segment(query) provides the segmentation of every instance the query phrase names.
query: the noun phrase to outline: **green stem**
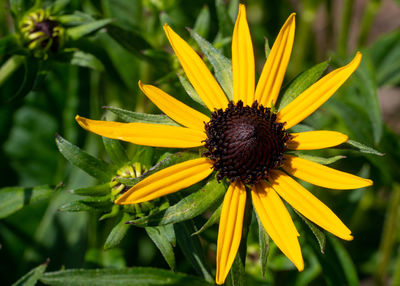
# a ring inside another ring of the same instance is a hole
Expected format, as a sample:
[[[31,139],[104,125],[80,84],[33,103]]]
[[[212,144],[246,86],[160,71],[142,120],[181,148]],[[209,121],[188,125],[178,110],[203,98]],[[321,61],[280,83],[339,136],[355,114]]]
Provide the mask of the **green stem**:
[[[368,2],[367,6],[364,11],[365,11],[363,17],[361,25],[360,32],[358,40],[358,46],[359,48],[364,46],[365,45],[368,38],[369,33],[374,20],[375,16],[379,9],[381,2],[381,0],[373,0]]]
[[[386,280],[387,272],[391,257],[392,257],[393,249],[396,239],[396,232],[398,225],[398,212],[400,205],[400,184],[395,184],[393,188],[389,204],[384,225],[381,243],[379,251],[379,261],[377,270],[375,274],[375,285],[384,285],[384,281]]]
[[[396,285],[400,285],[400,247],[398,250],[396,265],[395,267],[395,271],[393,275],[393,279],[391,285],[396,286]]]
[[[14,55],[11,57],[1,66],[0,71],[0,86],[14,73],[23,62],[25,58],[26,57],[18,55]]]
[[[347,50],[348,38],[350,27],[351,20],[352,16],[352,12],[354,4],[354,0],[345,0],[344,3],[343,16],[342,14],[341,24],[338,43],[338,51],[339,55],[343,57],[346,56]]]

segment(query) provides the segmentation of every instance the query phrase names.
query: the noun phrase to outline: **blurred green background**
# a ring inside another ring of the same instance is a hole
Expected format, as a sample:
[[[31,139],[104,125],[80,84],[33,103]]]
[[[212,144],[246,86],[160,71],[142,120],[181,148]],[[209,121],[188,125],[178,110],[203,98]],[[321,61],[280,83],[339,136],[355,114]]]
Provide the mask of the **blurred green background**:
[[[10,285],[31,269],[49,259],[48,271],[73,268],[122,268],[128,266],[150,266],[168,269],[168,265],[143,228],[131,227],[119,247],[104,251],[103,245],[116,220],[98,221],[99,213],[57,211],[60,206],[76,197],[66,190],[94,185],[96,180],[69,163],[58,151],[55,141],[57,133],[94,156],[109,161],[100,137],[83,131],[74,120],[76,114],[94,119],[114,120],[116,116],[102,107],[113,106],[139,112],[160,113],[140,91],[137,84],[138,80],[155,85],[181,100],[190,102],[176,75],[182,72],[163,32],[162,25],[167,22],[185,39],[196,47],[185,27],[193,28],[230,58],[230,41],[238,1],[210,0],[193,1],[175,0],[73,0],[64,2],[59,14],[94,19],[112,19],[112,24],[103,26],[70,43],[65,47],[85,53],[85,57],[59,58],[50,56],[46,61],[39,61],[39,69],[29,84],[29,64],[21,64],[0,85],[0,198],[0,285]],[[326,150],[313,154],[329,157],[340,154],[348,157],[334,163],[333,167],[373,179],[374,187],[351,191],[335,191],[309,186],[352,230],[355,238],[352,242],[335,241],[327,245],[325,256],[316,251],[316,241],[310,236],[300,237],[307,270],[299,274],[271,244],[266,281],[260,274],[258,241],[256,235],[250,234],[246,268],[250,284],[267,285],[400,285],[400,228],[399,224],[400,180],[400,2],[392,0],[301,0],[273,1],[245,0],[255,53],[258,74],[265,61],[265,38],[272,44],[282,25],[290,13],[297,12],[295,42],[284,85],[301,72],[330,58],[330,70],[346,64],[359,49],[363,54],[363,60],[358,70],[335,95],[304,123],[316,129],[336,130],[348,134],[350,138],[378,150],[383,156],[347,150]],[[18,33],[18,25],[12,15],[12,5],[19,5],[23,12],[31,9],[35,1],[12,1],[0,0],[0,64],[4,65],[14,54],[23,54],[8,48],[4,39],[9,35]],[[44,185],[50,190],[16,212],[1,214],[7,207],[6,187],[30,188]],[[203,233],[201,238],[208,260],[214,265],[217,230],[215,226]],[[196,274],[177,246],[175,252],[178,271]],[[129,157],[136,152],[135,146],[124,144]],[[329,269],[336,269],[333,274],[343,276],[330,281]],[[40,7],[48,7],[52,1],[38,1]],[[199,227],[206,221],[203,216],[194,221]],[[116,35],[115,27],[127,32]]]

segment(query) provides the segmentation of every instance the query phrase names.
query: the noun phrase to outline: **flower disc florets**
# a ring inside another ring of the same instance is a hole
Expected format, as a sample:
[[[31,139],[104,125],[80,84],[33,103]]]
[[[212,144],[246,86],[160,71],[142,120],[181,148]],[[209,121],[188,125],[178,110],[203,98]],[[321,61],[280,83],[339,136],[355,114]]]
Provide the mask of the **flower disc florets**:
[[[266,108],[256,102],[251,106],[243,106],[243,102],[239,101],[236,105],[231,101],[225,110],[219,109],[211,114],[211,120],[205,126],[207,137],[205,141],[205,146],[208,150],[203,155],[209,158],[213,161],[213,169],[218,172],[217,179],[220,180],[225,177],[232,182],[238,180],[245,184],[254,184],[260,180],[266,178],[269,170],[279,167],[283,160],[283,154],[286,149],[286,143],[290,136],[283,127],[284,124],[276,122],[276,114],[272,112],[270,108]]]

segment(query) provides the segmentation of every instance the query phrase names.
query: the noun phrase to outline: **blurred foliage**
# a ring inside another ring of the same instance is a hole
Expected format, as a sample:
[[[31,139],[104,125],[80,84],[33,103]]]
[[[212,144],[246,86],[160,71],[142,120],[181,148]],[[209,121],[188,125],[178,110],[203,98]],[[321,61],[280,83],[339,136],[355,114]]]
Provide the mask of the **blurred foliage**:
[[[0,73],[0,174],[0,253],[0,285],[105,285],[150,285],[168,282],[172,285],[208,285],[213,282],[219,206],[226,187],[212,178],[164,199],[127,207],[113,205],[113,200],[121,192],[155,171],[200,154],[168,149],[141,147],[85,133],[74,121],[76,114],[96,119],[119,120],[127,122],[160,122],[174,124],[146,99],[136,82],[152,83],[194,108],[205,111],[183,73],[161,28],[166,21],[203,56],[216,73],[225,92],[230,96],[230,43],[238,1],[128,0],[11,0],[0,2]],[[286,17],[294,10],[297,14],[297,28],[293,52],[280,99],[282,107],[328,70],[345,65],[358,49],[364,54],[362,63],[350,80],[321,108],[296,128],[300,130],[324,129],[341,131],[349,135],[350,141],[334,149],[320,150],[303,156],[373,180],[374,187],[350,191],[322,191],[318,187],[306,185],[332,208],[351,229],[355,238],[353,242],[343,242],[317,228],[305,219],[296,217],[306,268],[300,274],[268,238],[253,214],[249,231],[246,270],[248,285],[400,285],[399,209],[400,201],[400,136],[383,122],[377,94],[382,87],[400,89],[400,33],[398,29],[381,35],[369,44],[367,40],[381,1],[366,1],[355,48],[349,45],[349,33],[356,1],[344,0],[342,10],[336,12],[333,1],[318,0],[280,1],[247,0],[246,2],[259,72],[268,52],[265,36],[271,46]],[[55,49],[42,38],[26,38],[21,25],[28,15],[44,11],[65,30],[63,39]],[[323,44],[314,31],[326,26],[324,39],[336,39]],[[326,15],[322,23],[316,17],[322,10]],[[149,266],[175,271],[155,270]]]

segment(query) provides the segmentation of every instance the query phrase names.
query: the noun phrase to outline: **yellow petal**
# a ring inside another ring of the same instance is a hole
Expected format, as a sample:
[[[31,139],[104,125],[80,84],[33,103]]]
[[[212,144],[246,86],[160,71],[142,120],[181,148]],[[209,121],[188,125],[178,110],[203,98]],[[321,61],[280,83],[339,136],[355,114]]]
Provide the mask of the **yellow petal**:
[[[317,109],[334,94],[339,87],[347,80],[360,64],[362,56],[360,52],[357,53],[353,60],[347,65],[341,68],[336,69],[312,85],[279,112],[277,119],[280,122],[286,122],[285,128],[287,129],[295,125],[307,117]]]
[[[295,13],[292,13],[286,21],[279,33],[269,54],[258,82],[255,94],[255,98],[261,105],[269,107],[276,102],[279,94],[291,53],[295,34]]]
[[[271,171],[269,181],[271,182],[272,186],[281,197],[295,209],[304,216],[316,224],[337,236],[345,240],[352,240],[353,238],[350,231],[343,223],[329,208],[293,179],[289,176],[282,172],[277,170]]]
[[[311,150],[327,148],[331,147],[336,146],[345,142],[348,140],[348,136],[342,133],[333,131],[310,131],[306,132],[296,133],[291,133],[292,138],[287,142],[287,148],[294,150]]]
[[[362,178],[345,172],[339,171],[312,161],[289,155],[284,155],[284,162],[282,168],[287,172],[306,182],[323,187],[333,189],[355,189],[370,186],[374,183],[371,180]]]
[[[77,115],[75,119],[82,128],[99,135],[106,137],[125,141],[140,145],[159,147],[184,148],[197,147],[205,144],[201,142],[206,139],[206,134],[202,131],[183,127],[162,125],[161,124],[139,123],[124,123],[107,121],[91,120]]]
[[[143,85],[139,80],[139,87],[154,104],[162,111],[171,118],[177,122],[189,128],[204,131],[204,122],[208,122],[210,120],[207,116],[188,106],[184,104],[178,100],[172,97],[160,89],[154,86],[150,85]]]
[[[252,190],[252,200],[253,204],[265,230],[278,247],[295,265],[301,272],[304,268],[304,263],[298,239],[299,235],[289,213],[281,200],[273,188],[267,183],[263,181],[255,184]]]
[[[212,163],[206,158],[199,158],[174,165],[153,174],[141,181],[130,189],[115,201],[116,204],[133,204],[148,201],[175,192],[188,187],[206,178],[212,171]]]
[[[239,4],[238,16],[236,21],[232,38],[232,61],[233,83],[233,96],[234,102],[243,101],[244,105],[252,105],[254,98],[255,72],[254,54],[251,37],[246,17],[246,9],[243,4]]]
[[[172,47],[188,78],[196,91],[210,111],[214,111],[214,109],[224,109],[228,106],[228,101],[223,91],[205,64],[196,52],[178,35],[166,24],[164,26],[164,30]]]
[[[220,219],[217,246],[217,257],[216,266],[217,270],[216,275],[216,284],[223,284],[228,274],[237,253],[241,240],[243,219],[246,201],[246,192],[245,187],[241,182],[236,182],[231,184],[226,193],[223,203]]]

